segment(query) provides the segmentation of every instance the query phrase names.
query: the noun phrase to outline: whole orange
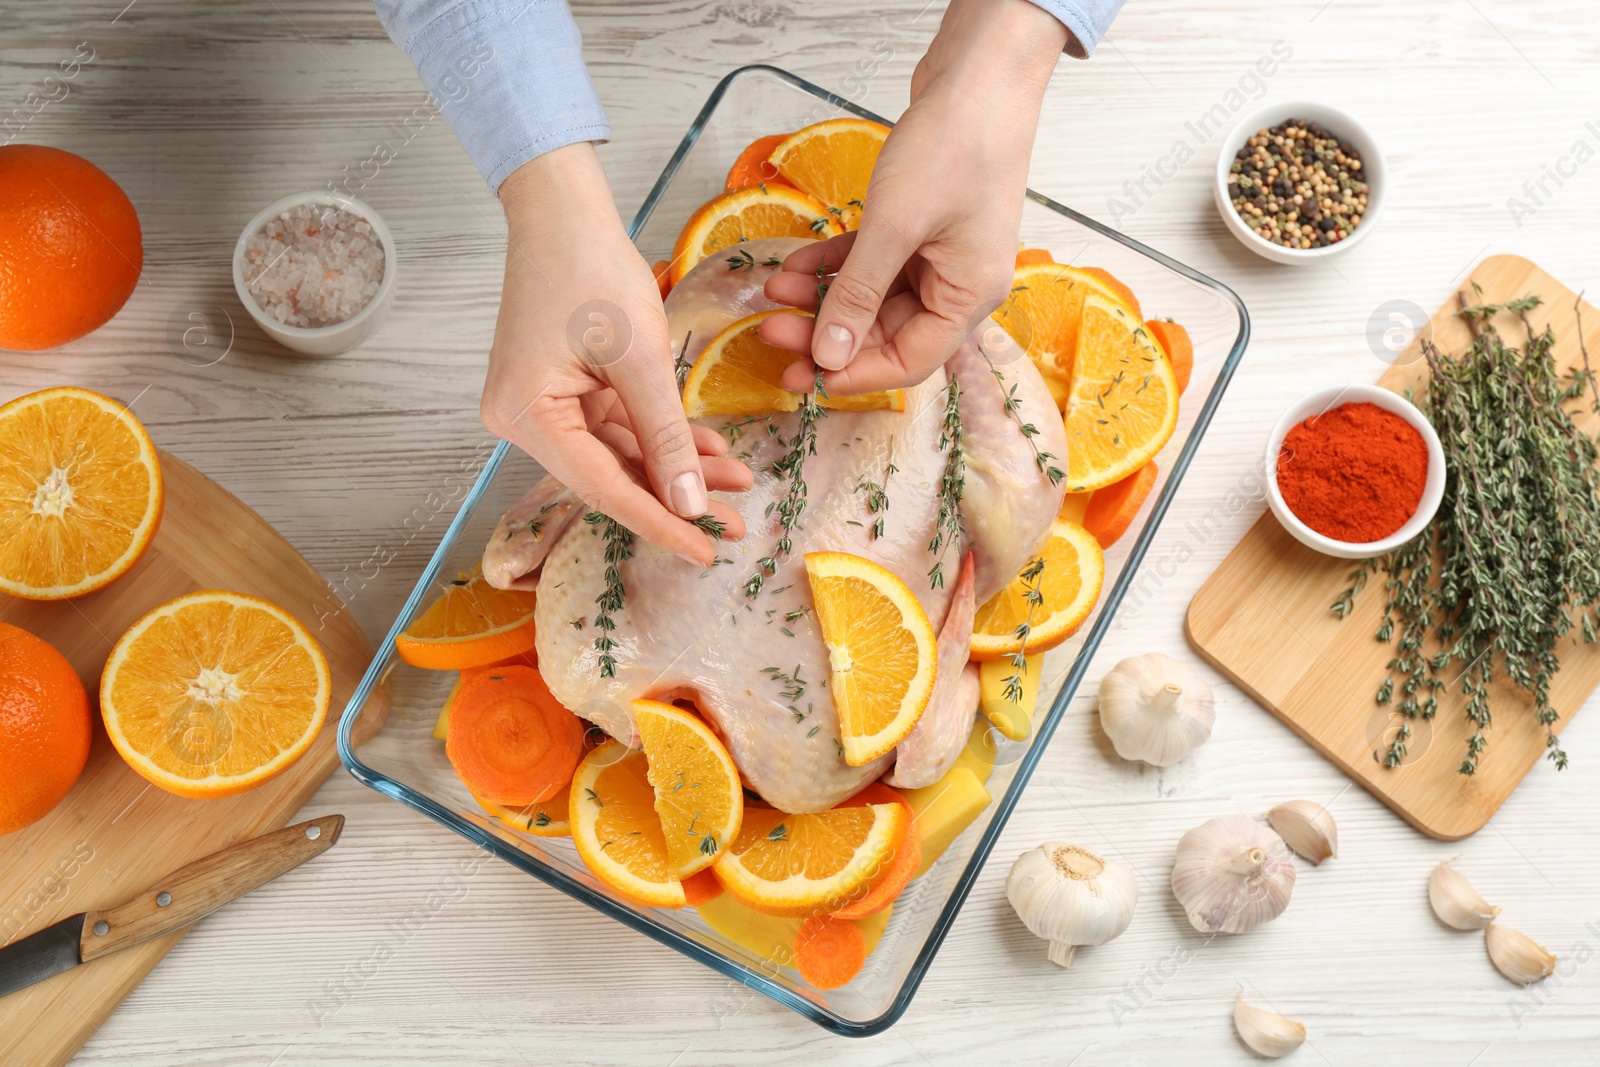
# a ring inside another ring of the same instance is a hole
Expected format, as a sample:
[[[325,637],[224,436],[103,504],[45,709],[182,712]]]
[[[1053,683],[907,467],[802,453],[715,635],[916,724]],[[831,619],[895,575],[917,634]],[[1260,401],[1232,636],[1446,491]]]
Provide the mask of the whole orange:
[[[142,234],[135,209],[123,190],[97,166],[70,152],[37,145],[0,146],[0,349],[35,350],[55,347],[76,339],[105,324],[132,294],[143,264]]]
[[[91,743],[91,712],[85,688],[67,659],[47,642],[18,627],[0,621],[0,836],[22,828],[42,818],[65,797],[84,769]]]

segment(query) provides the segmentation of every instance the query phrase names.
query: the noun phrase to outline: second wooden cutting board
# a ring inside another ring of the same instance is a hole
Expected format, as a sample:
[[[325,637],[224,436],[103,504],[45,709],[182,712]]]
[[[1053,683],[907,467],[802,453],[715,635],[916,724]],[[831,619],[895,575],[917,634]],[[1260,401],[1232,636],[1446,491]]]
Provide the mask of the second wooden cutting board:
[[[1296,542],[1269,513],[1263,515],[1193,598],[1186,617],[1186,633],[1196,651],[1419,830],[1438,839],[1457,840],[1480,829],[1545,753],[1545,735],[1524,695],[1504,684],[1492,691],[1493,727],[1477,774],[1469,777],[1456,772],[1471,731],[1456,687],[1442,694],[1433,720],[1415,720],[1406,761],[1395,769],[1383,766],[1382,754],[1403,720],[1392,705],[1378,705],[1373,698],[1394,648],[1375,639],[1385,597],[1380,577],[1357,597],[1355,610],[1342,622],[1329,608],[1348,582],[1354,563],[1324,556]],[[1557,335],[1556,359],[1563,368],[1580,364],[1578,296],[1531,262],[1516,256],[1493,256],[1479,264],[1462,287],[1472,300],[1472,283],[1481,287],[1481,302],[1500,303],[1529,294],[1541,296],[1543,303],[1530,317],[1537,329],[1549,323]],[[1565,639],[1550,701],[1561,714],[1560,729],[1600,682],[1600,645],[1587,645],[1575,634]],[[1429,326],[1435,343],[1445,351],[1460,351],[1471,336],[1457,315],[1453,290]],[[1397,392],[1420,385],[1426,378],[1419,338],[1377,382]],[[1589,352],[1600,355],[1600,313],[1585,303],[1581,318]],[[1586,408],[1577,420],[1591,434],[1600,421]],[[1501,329],[1520,341],[1521,327],[1502,317]]]

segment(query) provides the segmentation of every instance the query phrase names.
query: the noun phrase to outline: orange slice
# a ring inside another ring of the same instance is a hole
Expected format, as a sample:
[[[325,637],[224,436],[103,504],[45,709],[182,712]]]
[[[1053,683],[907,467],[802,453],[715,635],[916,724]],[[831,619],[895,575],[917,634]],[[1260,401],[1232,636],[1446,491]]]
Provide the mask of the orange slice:
[[[533,592],[496,589],[480,575],[473,577],[462,576],[450,582],[445,591],[396,638],[396,650],[403,661],[414,666],[442,670],[460,670],[496,663],[531,651],[535,645],[534,611],[536,598]]]
[[[1145,327],[1123,304],[1094,293],[1085,298],[1075,366],[1065,418],[1068,447],[1067,490],[1071,492],[1100,489],[1126,477],[1150,461],[1173,435],[1178,419],[1179,389],[1172,365]]]
[[[775,134],[756,139],[742,150],[731,167],[725,181],[725,191],[764,185],[791,185],[780,177],[776,168],[769,160],[772,151],[790,135],[784,134]]]
[[[860,556],[837,552],[815,552],[804,557],[822,638],[830,657],[830,688],[839,719],[843,757],[849,766],[862,766],[891,750],[911,731],[925,709],[935,681],[937,654],[935,633],[918,599],[901,579],[879,564]]]
[[[781,387],[783,369],[803,357],[765,342],[758,335],[759,324],[774,314],[802,314],[784,308],[757,313],[737,321],[720,332],[698,356],[687,377],[683,399],[686,414],[692,418],[714,415],[761,415],[799,410],[803,396]],[[835,410],[905,410],[905,391],[898,389],[856,395],[819,398],[819,406]]]
[[[164,503],[163,481],[155,448],[141,424],[121,403],[83,388],[59,387],[21,396],[0,408],[0,591],[28,599],[55,600],[78,596],[103,587],[130,570],[146,551],[159,525]]]
[[[652,907],[681,908],[687,903],[682,884],[671,872],[662,826],[655,810],[655,793],[649,780],[646,757],[613,739],[588,754],[577,768],[570,787],[569,827],[578,855],[595,876],[630,901]]]
[[[752,909],[773,915],[799,917],[833,911],[858,896],[889,865],[906,830],[908,816],[903,805],[891,802],[839,808],[812,814],[788,814],[768,808],[747,809],[739,834],[711,868],[729,895]]]
[[[712,865],[721,850],[736,837],[743,814],[743,791],[738,769],[721,741],[698,717],[675,706],[647,699],[632,700],[634,720],[648,765],[648,778],[654,789],[654,807],[664,833],[669,865],[674,875],[682,881]]]
[[[1132,289],[1110,272],[1101,267],[1084,267],[1085,272],[1099,279],[1114,290],[1120,300],[1138,317],[1143,317],[1139,302]]]
[[[1029,248],[1023,247],[1017,252],[1015,258],[1015,267],[1019,267],[1041,264],[1050,264],[1055,262],[1052,255],[1048,250],[1040,248]]]
[[[1010,295],[991,316],[1028,354],[1051,386],[1053,395],[1063,394],[1070,385],[1084,300],[1092,292],[1118,301],[1122,299],[1116,288],[1089,270],[1061,264],[1046,263],[1020,266],[1014,271],[1013,285]]]
[[[767,237],[796,237],[827,238],[843,232],[841,225],[822,202],[800,190],[780,185],[746,188],[719,194],[695,211],[679,234],[673,250],[670,279],[674,285],[701,260],[724,248],[744,241]]]
[[[1052,523],[1046,543],[1020,574],[976,611],[969,657],[979,661],[998,660],[1024,650],[1020,627],[1027,626],[1026,655],[1032,655],[1057,647],[1075,633],[1096,605],[1104,577],[1104,556],[1100,545],[1084,527],[1059,519]],[[1036,591],[1041,601],[1033,604],[1029,591]]]
[[[876,160],[889,133],[889,127],[860,118],[839,118],[825,121],[806,127],[784,139],[773,149],[769,159],[783,179],[818,199],[842,222],[846,230],[856,230]]]
[[[107,658],[100,685],[100,708],[111,743],[133,770],[166,791],[191,798],[223,797],[247,791],[281,774],[308,750],[323,725],[331,694],[329,669],[321,648],[302,624],[282,608],[256,597],[231,592],[205,591],[182,595],[148,612],[122,635]]]
[[[569,816],[570,802],[570,784],[553,798],[518,808],[509,807],[473,794],[474,800],[493,818],[521,832],[540,837],[562,837],[571,835]]]

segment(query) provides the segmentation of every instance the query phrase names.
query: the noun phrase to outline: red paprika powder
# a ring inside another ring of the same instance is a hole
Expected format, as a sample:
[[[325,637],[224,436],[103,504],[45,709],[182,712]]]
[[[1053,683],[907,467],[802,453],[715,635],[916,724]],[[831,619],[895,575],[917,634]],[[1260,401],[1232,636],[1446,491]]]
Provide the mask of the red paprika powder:
[[[1277,484],[1286,505],[1304,524],[1322,535],[1350,544],[1378,541],[1400,529],[1414,514],[1425,487],[1429,462],[1427,445],[1420,433],[1402,417],[1370,402],[1351,402],[1309,418],[1293,427],[1286,435],[1277,460]]]

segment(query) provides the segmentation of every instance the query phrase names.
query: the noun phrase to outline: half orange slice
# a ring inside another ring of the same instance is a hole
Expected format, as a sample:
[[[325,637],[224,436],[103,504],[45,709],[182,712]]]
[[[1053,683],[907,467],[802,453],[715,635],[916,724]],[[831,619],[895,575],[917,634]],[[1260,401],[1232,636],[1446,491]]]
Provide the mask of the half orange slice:
[[[443,670],[460,670],[493,664],[534,650],[536,637],[534,623],[535,594],[527,591],[503,590],[491,586],[482,576],[462,576],[450,582],[444,592],[396,638],[396,651],[406,663],[423,668]]]

